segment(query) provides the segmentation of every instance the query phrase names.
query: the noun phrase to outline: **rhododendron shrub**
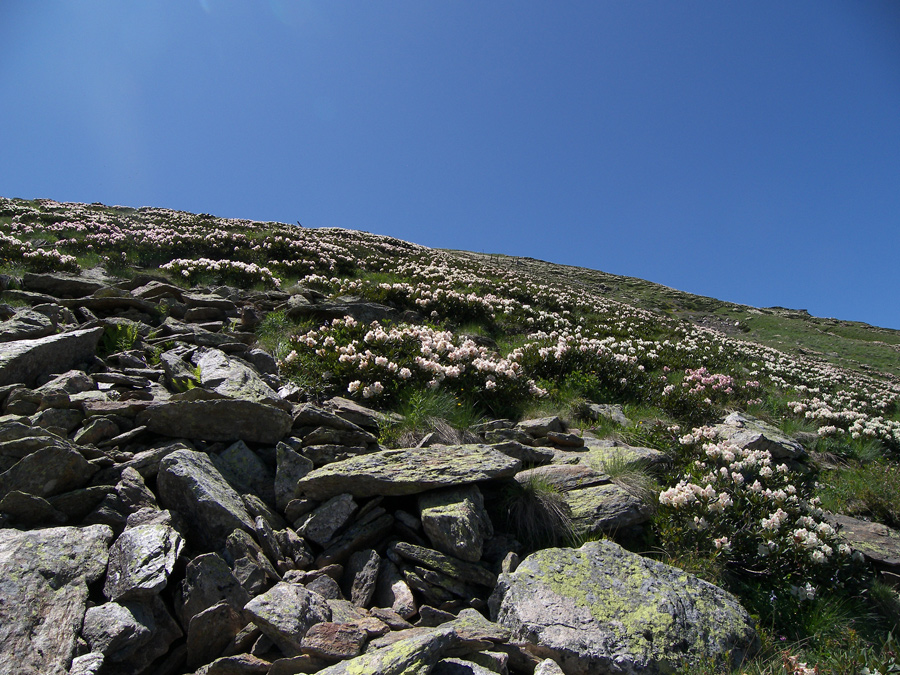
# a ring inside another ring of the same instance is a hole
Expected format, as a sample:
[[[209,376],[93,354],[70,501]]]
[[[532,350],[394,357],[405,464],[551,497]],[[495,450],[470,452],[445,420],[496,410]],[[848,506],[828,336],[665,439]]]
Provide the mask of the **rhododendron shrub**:
[[[291,350],[281,362],[282,373],[289,376],[311,371],[322,374],[336,393],[360,399],[371,399],[381,405],[397,401],[405,391],[422,388],[445,390],[465,400],[481,404],[488,410],[497,411],[513,408],[527,398],[544,393],[524,373],[522,366],[466,339],[427,326],[367,324],[345,317],[291,338]]]
[[[663,546],[709,553],[735,572],[769,580],[777,586],[786,586],[811,598],[819,587],[833,588],[860,581],[861,558],[839,539],[837,531],[826,521],[813,492],[815,486],[807,476],[791,467],[786,461],[773,459],[769,451],[742,449],[718,439],[713,428],[701,427],[682,437],[680,454],[685,470],[678,483],[660,493],[657,523],[658,535]]]

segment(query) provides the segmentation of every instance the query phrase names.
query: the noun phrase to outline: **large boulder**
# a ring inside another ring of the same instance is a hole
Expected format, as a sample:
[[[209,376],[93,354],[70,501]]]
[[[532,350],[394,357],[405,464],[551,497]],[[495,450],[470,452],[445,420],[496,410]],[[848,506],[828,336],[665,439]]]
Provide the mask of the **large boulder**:
[[[286,656],[296,656],[302,653],[302,639],[313,625],[331,620],[332,612],[324,598],[318,594],[298,584],[280,582],[245,605],[244,610],[265,635],[275,643]]]
[[[759,646],[751,618],[732,595],[679,569],[630,553],[613,542],[603,540],[585,544],[579,549],[545,549],[528,556],[513,573],[502,574],[489,603],[493,619],[511,630],[513,638],[535,644],[539,655],[555,659],[568,675],[589,675],[594,673],[651,674],[673,672],[683,665],[697,665],[707,659],[731,659],[735,666]]]
[[[19,309],[13,317],[0,323],[0,343],[29,339],[36,339],[56,333],[56,327],[53,321],[46,315],[29,309]]]
[[[41,377],[67,371],[79,364],[88,362],[94,357],[99,340],[104,331],[102,327],[77,330],[35,339],[17,340],[4,343],[4,347],[0,352],[0,386],[21,382],[32,387]]]
[[[314,470],[298,482],[297,490],[309,498],[323,500],[342,493],[349,493],[356,497],[389,496],[416,494],[436,488],[470,484],[480,481],[513,476],[521,467],[521,462],[484,445],[468,445],[442,446],[437,445],[424,448],[388,450],[355,457]]]
[[[151,406],[137,416],[136,424],[146,426],[149,431],[170,437],[198,439],[209,441],[241,441],[274,445],[290,431],[292,424],[291,415],[280,409],[253,401],[230,399],[217,400],[175,401]]]
[[[88,585],[103,577],[107,564],[107,547],[113,536],[112,530],[103,524],[85,528],[63,527],[23,532],[0,528],[0,657],[0,672],[24,675],[64,675],[68,673],[76,645],[76,639],[83,622],[88,596]]]
[[[146,524],[124,530],[109,551],[109,563],[103,595],[114,601],[154,596],[165,587],[183,546],[183,541],[180,535],[170,526],[162,524]]]
[[[283,400],[271,387],[262,380],[255,370],[242,360],[229,356],[217,349],[211,349],[204,352],[197,362],[202,386],[230,398],[246,400],[262,403],[289,410],[292,406]]]
[[[770,424],[746,414],[735,412],[727,416],[722,423],[715,426],[718,438],[738,447],[753,450],[762,450],[769,451],[773,459],[779,460],[800,458],[806,455],[805,449],[798,442]]]
[[[254,522],[247,512],[240,497],[221,475],[206,454],[188,450],[178,450],[166,456],[161,462],[157,480],[160,500],[164,507],[179,514],[188,525],[191,543],[206,550],[219,550],[224,548],[226,539],[236,528],[253,532]]]

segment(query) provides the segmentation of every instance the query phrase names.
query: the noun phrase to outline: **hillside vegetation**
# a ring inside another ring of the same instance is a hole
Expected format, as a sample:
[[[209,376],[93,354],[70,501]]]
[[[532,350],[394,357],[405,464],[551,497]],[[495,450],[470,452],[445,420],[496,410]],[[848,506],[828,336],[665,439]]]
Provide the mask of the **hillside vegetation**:
[[[594,456],[593,464],[653,508],[652,519],[639,532],[613,533],[629,549],[689,571],[734,593],[756,621],[763,649],[737,672],[758,673],[827,673],[900,672],[894,633],[900,613],[889,556],[864,555],[831,514],[900,527],[900,357],[900,331],[812,316],[801,310],[750,307],[692,295],[638,279],[529,259],[430,248],[364,232],[229,219],[158,209],[0,199],[0,301],[14,308],[28,303],[15,282],[28,272],[87,272],[98,267],[119,278],[150,274],[185,288],[230,286],[275,293],[279,304],[255,317],[249,308],[241,321],[276,358],[280,377],[292,383],[294,400],[315,403],[340,395],[394,416],[379,430],[382,447],[411,447],[423,442],[464,443],[506,428],[493,422],[559,416],[570,434],[648,449],[666,460],[652,464]],[[732,413],[776,427],[798,450],[780,455],[768,449],[735,449],[721,424]],[[578,545],[593,536],[573,529],[562,514],[519,536],[533,550],[552,543]],[[526,517],[530,524],[552,510],[553,490],[536,482],[527,489],[543,494],[544,506]],[[598,413],[595,404],[618,405],[619,418]]]

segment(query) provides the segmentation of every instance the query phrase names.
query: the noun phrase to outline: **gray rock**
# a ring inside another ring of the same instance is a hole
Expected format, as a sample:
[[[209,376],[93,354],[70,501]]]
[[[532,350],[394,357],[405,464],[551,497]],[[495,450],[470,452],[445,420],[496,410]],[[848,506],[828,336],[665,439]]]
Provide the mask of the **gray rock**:
[[[556,662],[551,659],[545,659],[539,663],[535,669],[534,675],[565,675],[564,672]]]
[[[242,530],[236,530],[226,539],[226,547],[228,556],[234,575],[240,583],[251,595],[255,595],[262,591],[270,583],[280,580],[280,575],[253,538],[246,532]]]
[[[223,559],[218,554],[210,553],[195,557],[187,566],[176,606],[182,625],[188,626],[195,616],[220,603],[224,602],[240,613],[244,605],[250,600],[250,596],[239,582]]]
[[[258,455],[254,452],[242,441],[237,441],[220,454],[212,456],[213,463],[227,481],[241,494],[251,493],[258,496],[266,503],[275,504],[275,476]]]
[[[587,466],[568,464],[553,464],[524,470],[516,474],[515,478],[518,483],[525,485],[535,482],[546,483],[561,492],[607,484],[611,481],[609,476],[598,472]]]
[[[193,616],[190,620],[187,632],[187,665],[189,669],[194,669],[219,657],[248,622],[242,614],[226,602],[223,601]]]
[[[164,507],[179,514],[188,526],[191,542],[208,550],[218,550],[224,547],[226,538],[235,528],[253,532],[253,523],[239,496],[225,480],[204,453],[186,450],[177,450],[164,458],[160,463],[158,482],[159,499]]]
[[[830,524],[839,530],[840,537],[850,546],[861,553],[878,568],[890,572],[895,575],[900,573],[900,532],[883,524],[861,520],[853,517],[837,514],[829,514],[827,518]]]
[[[546,437],[549,432],[565,432],[565,426],[557,415],[548,417],[524,420],[517,424],[517,428],[523,431],[533,437],[538,438]]]
[[[74,658],[70,669],[67,675],[101,675],[105,660],[102,654],[93,652]]]
[[[313,463],[308,459],[302,456],[285,443],[279,443],[276,448],[277,468],[274,488],[276,505],[279,510],[284,511],[289,503],[294,500],[297,495],[297,487],[300,480],[313,470]]]
[[[389,554],[395,554],[401,557],[465,582],[488,587],[493,587],[496,582],[496,576],[482,566],[472,563],[459,560],[436,551],[404,542],[394,542],[389,548]]]
[[[230,399],[175,401],[151,406],[137,416],[136,423],[145,426],[152,432],[171,437],[180,437],[210,441],[241,441],[274,445],[289,432],[292,422],[291,416],[284,411],[271,406],[250,401]]]
[[[102,288],[107,284],[96,278],[87,278],[83,276],[55,273],[26,273],[23,278],[22,285],[24,290],[37,293],[43,293],[61,298],[78,298],[88,296]],[[104,281],[113,281],[111,278]]]
[[[372,548],[352,553],[345,567],[343,580],[347,596],[356,607],[368,607],[374,594],[379,573],[381,558]]]
[[[484,445],[436,446],[424,448],[386,450],[345,460],[312,471],[299,482],[297,489],[308,498],[325,499],[346,492],[358,497],[410,495],[441,487],[447,487],[512,476],[521,468],[521,462]]]
[[[252,401],[290,410],[291,406],[287,403],[267,384],[260,377],[254,369],[241,360],[229,356],[217,349],[211,349],[204,352],[197,362],[200,373],[201,386],[231,398]]]
[[[84,415],[80,410],[74,409],[66,409],[53,407],[42,410],[31,416],[30,420],[31,426],[51,430],[65,437],[82,423]]]
[[[668,470],[672,465],[672,458],[667,454],[655,449],[637,446],[631,446],[615,441],[611,442],[590,440],[586,443],[590,451],[579,456],[579,463],[602,469],[606,463],[625,464],[643,467],[657,474]]]
[[[110,661],[121,661],[128,658],[152,639],[154,624],[151,611],[144,605],[139,602],[109,602],[88,609],[85,614],[83,627],[81,633],[93,653],[101,653]]]
[[[127,529],[122,533],[110,549],[107,576],[103,591],[105,596],[113,601],[148,597],[157,594],[165,587],[184,543],[180,535],[168,525],[148,524]]]
[[[88,462],[80,453],[64,442],[60,442],[40,449],[26,456],[0,475],[0,499],[15,490],[46,498],[83,487],[98,470],[97,466]]]
[[[197,671],[197,675],[265,675],[270,671],[271,663],[252,654],[243,653],[232,656],[224,656]]]
[[[115,488],[116,494],[123,509],[128,513],[133,513],[143,508],[159,509],[155,496],[147,487],[141,474],[135,469],[131,467],[127,467],[122,470],[120,479]]]
[[[480,665],[469,660],[457,658],[444,658],[437,663],[432,671],[432,675],[496,675],[496,672],[488,669]]]
[[[88,362],[93,358],[100,338],[104,329],[99,327],[90,329],[77,330],[36,339],[6,342],[0,356],[0,386],[20,382],[30,385],[35,384],[40,378],[74,368],[78,364]]]
[[[481,493],[476,485],[462,487],[425,493],[418,498],[423,528],[432,545],[438,550],[465,561],[476,562],[481,559],[484,540],[493,535],[493,526],[484,507],[484,501]]]
[[[307,515],[301,526],[297,528],[299,533],[311,541],[323,546],[329,542],[339,530],[347,525],[358,507],[351,494],[342,494],[333,497]]]
[[[301,641],[307,631],[315,624],[331,620],[331,610],[323,598],[299,585],[280,582],[263,594],[256,597],[245,605],[244,609],[256,624],[282,651],[287,656],[296,656],[302,654]]]
[[[0,501],[0,512],[12,518],[17,526],[32,527],[38,525],[57,525],[64,524],[68,519],[65,513],[58,510],[48,501],[40,497],[18,491],[10,491]]]
[[[363,548],[379,545],[391,531],[395,522],[393,516],[385,512],[384,508],[377,508],[365,518],[361,520],[333,540],[329,545],[316,559],[313,563],[318,567],[343,562],[354,552]]]
[[[28,309],[18,309],[13,317],[0,323],[0,343],[18,340],[27,340],[40,338],[56,333],[56,327],[53,321],[44,314]]]
[[[399,421],[403,418],[395,414],[380,413],[359,404],[352,400],[341,397],[335,397],[326,402],[326,407],[338,416],[364,429],[377,434],[382,419],[386,418],[393,421]]]
[[[806,451],[798,442],[775,427],[754,417],[738,412],[734,412],[727,416],[722,423],[714,427],[719,438],[741,448],[769,451],[773,459],[797,459],[806,455]]]
[[[625,416],[622,405],[616,404],[599,404],[587,402],[578,408],[577,412],[580,418],[595,422],[599,421],[603,419],[609,420],[621,426],[627,426],[632,422]]]
[[[301,640],[301,647],[304,653],[311,656],[332,661],[348,659],[358,656],[361,652],[368,638],[367,633],[355,625],[348,623],[325,622],[316,624],[309,629]]]
[[[666,674],[681,665],[696,665],[708,658],[720,659],[729,653],[735,667],[760,644],[749,615],[730,594],[681,570],[635,555],[608,541],[596,541],[576,549],[546,549],[532,554],[521,563],[515,573],[502,575],[489,602],[492,618],[512,631],[512,638],[536,644],[540,653],[554,659],[568,675],[586,675],[599,672]]]
[[[108,526],[93,526],[85,528],[64,527],[22,532],[0,528],[0,626],[0,672],[28,675],[65,675],[74,654],[77,636],[82,624],[88,595],[88,585],[103,577],[107,562],[107,547],[113,535]]]
[[[309,403],[305,403],[295,408],[293,412],[293,424],[294,428],[310,427],[327,427],[340,430],[355,431],[363,431],[362,427],[339,416],[334,413]]]
[[[401,639],[389,645],[319,671],[319,675],[355,675],[360,672],[369,675],[427,675],[438,661],[450,650],[459,644],[459,638],[452,627],[446,626],[418,633],[406,639]]]
[[[395,564],[391,561],[386,559],[382,561],[372,603],[378,607],[389,609],[404,619],[414,617],[418,610],[412,591]]]
[[[617,484],[608,484],[573,490],[565,493],[564,497],[570,509],[575,532],[582,536],[594,536],[606,532],[614,532],[630,526],[646,522],[652,516],[652,507]]]
[[[307,589],[320,595],[327,600],[343,600],[344,596],[339,584],[329,576],[325,575],[321,575],[306,584]]]

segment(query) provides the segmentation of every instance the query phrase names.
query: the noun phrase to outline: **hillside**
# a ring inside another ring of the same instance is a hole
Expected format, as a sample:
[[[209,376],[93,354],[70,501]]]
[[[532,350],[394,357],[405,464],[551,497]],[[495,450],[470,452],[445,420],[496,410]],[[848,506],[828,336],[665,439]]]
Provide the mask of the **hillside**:
[[[25,599],[0,611],[10,625],[0,667],[20,653],[42,653],[23,672],[261,672],[542,672],[802,672],[801,659],[825,672],[891,671],[900,600],[891,585],[900,573],[900,475],[900,331],[811,316],[802,310],[747,307],[681,292],[651,282],[526,258],[435,249],[363,232],[221,218],[160,209],[0,199],[0,570],[18,575],[7,596]],[[64,629],[43,652],[35,646],[43,612],[58,613]],[[81,562],[51,569],[22,553],[35,545]],[[47,583],[72,590],[66,600],[54,599]],[[552,616],[567,606],[561,634]],[[301,608],[308,622],[290,623]]]

